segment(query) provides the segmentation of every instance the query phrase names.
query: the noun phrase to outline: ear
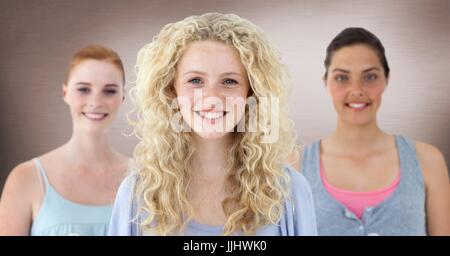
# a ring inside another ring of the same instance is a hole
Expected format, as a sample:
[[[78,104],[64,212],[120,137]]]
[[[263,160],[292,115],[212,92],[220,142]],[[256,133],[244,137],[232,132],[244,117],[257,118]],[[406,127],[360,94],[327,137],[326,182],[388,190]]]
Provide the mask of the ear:
[[[121,88],[122,96],[122,104],[125,100],[125,96],[127,92],[125,88],[125,86],[124,84]]]
[[[327,77],[324,75],[322,79],[322,81],[327,92],[328,94],[329,92],[329,87],[327,85]]]
[[[66,104],[68,104],[66,94],[67,96],[67,93],[68,87],[66,83],[63,83],[62,86],[63,95],[63,99]]]

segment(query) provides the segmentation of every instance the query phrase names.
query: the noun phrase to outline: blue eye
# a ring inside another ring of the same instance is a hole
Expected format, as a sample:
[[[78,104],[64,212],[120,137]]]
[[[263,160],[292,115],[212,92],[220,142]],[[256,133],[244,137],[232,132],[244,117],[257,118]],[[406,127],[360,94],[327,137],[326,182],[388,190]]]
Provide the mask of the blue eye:
[[[343,82],[348,81],[348,76],[344,75],[337,75],[335,78],[335,80],[339,82]]]
[[[230,87],[235,85],[239,83],[235,80],[233,79],[225,79],[223,82],[225,85]]]
[[[375,74],[367,74],[364,78],[364,80],[369,81],[373,81],[377,79],[379,77]]]
[[[188,81],[190,83],[196,84],[200,84],[202,81],[198,78],[194,78]]]

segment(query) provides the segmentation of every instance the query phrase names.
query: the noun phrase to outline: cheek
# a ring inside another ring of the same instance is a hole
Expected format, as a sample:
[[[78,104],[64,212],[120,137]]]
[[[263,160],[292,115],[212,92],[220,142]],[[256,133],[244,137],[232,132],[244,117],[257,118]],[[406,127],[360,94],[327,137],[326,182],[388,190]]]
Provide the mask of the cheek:
[[[241,102],[244,101],[244,103],[247,99],[249,92],[250,91],[246,88],[237,88],[237,89],[229,91],[225,93],[224,94],[224,98],[225,100],[228,98],[232,99],[232,100]]]
[[[113,109],[116,109],[121,105],[122,101],[122,95],[118,95],[107,99],[106,101],[109,107]]]
[[[82,107],[85,103],[86,100],[84,96],[78,93],[74,92],[70,92],[66,94],[66,101],[68,105],[69,105],[71,109],[77,109],[82,108]]]
[[[337,86],[330,85],[328,91],[332,99],[333,103],[337,104],[341,104],[345,99],[346,95],[346,90],[345,92],[344,88],[340,88]]]
[[[250,91],[248,87],[245,87],[241,89],[238,93],[238,97],[240,97],[244,99],[246,99],[248,97],[249,93],[249,91]]]
[[[246,103],[248,102],[244,101],[242,104],[239,104],[234,107],[235,114],[237,118],[237,122],[238,121],[245,115]]]
[[[176,93],[177,94],[176,99],[178,103],[178,105],[183,112],[186,111],[191,111],[192,107],[194,103],[194,95],[193,91],[180,89],[182,90],[177,90]]]
[[[372,101],[378,103],[380,102],[384,91],[384,87],[383,86],[379,86],[377,87],[371,88],[367,90],[367,93]]]

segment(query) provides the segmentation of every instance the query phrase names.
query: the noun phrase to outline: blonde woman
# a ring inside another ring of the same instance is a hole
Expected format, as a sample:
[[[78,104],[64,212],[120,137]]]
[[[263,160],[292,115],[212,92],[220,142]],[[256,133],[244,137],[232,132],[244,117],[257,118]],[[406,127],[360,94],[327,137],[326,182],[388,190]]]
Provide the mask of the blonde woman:
[[[280,64],[278,54],[261,30],[250,22],[235,15],[211,13],[198,16],[192,16],[178,22],[166,25],[153,41],[142,48],[138,55],[137,68],[137,86],[131,89],[138,121],[131,121],[140,140],[133,154],[137,171],[123,182],[117,196],[110,227],[109,235],[316,235],[316,228],[310,187],[302,175],[286,165],[289,153],[293,151],[294,132],[292,123],[284,112],[285,88],[289,83],[284,67]]]
[[[0,235],[107,235],[112,209],[112,204],[117,190],[125,175],[128,159],[112,148],[107,139],[108,129],[124,99],[124,71],[122,63],[117,53],[110,49],[99,45],[92,45],[81,49],[74,55],[69,67],[67,78],[62,87],[64,101],[69,106],[72,118],[72,136],[66,144],[54,150],[15,167],[9,176],[5,185],[0,205]]]

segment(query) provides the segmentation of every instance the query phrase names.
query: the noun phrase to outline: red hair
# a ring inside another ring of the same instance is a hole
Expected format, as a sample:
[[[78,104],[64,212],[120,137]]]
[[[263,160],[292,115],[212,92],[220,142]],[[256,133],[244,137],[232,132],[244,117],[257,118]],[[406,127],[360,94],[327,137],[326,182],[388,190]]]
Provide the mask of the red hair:
[[[70,63],[66,78],[66,84],[68,81],[71,73],[75,67],[83,62],[83,61],[91,59],[102,61],[103,60],[107,61],[113,64],[122,72],[123,77],[123,81],[125,84],[125,74],[123,64],[118,54],[113,50],[109,48],[99,45],[90,45],[83,48],[74,54]]]

